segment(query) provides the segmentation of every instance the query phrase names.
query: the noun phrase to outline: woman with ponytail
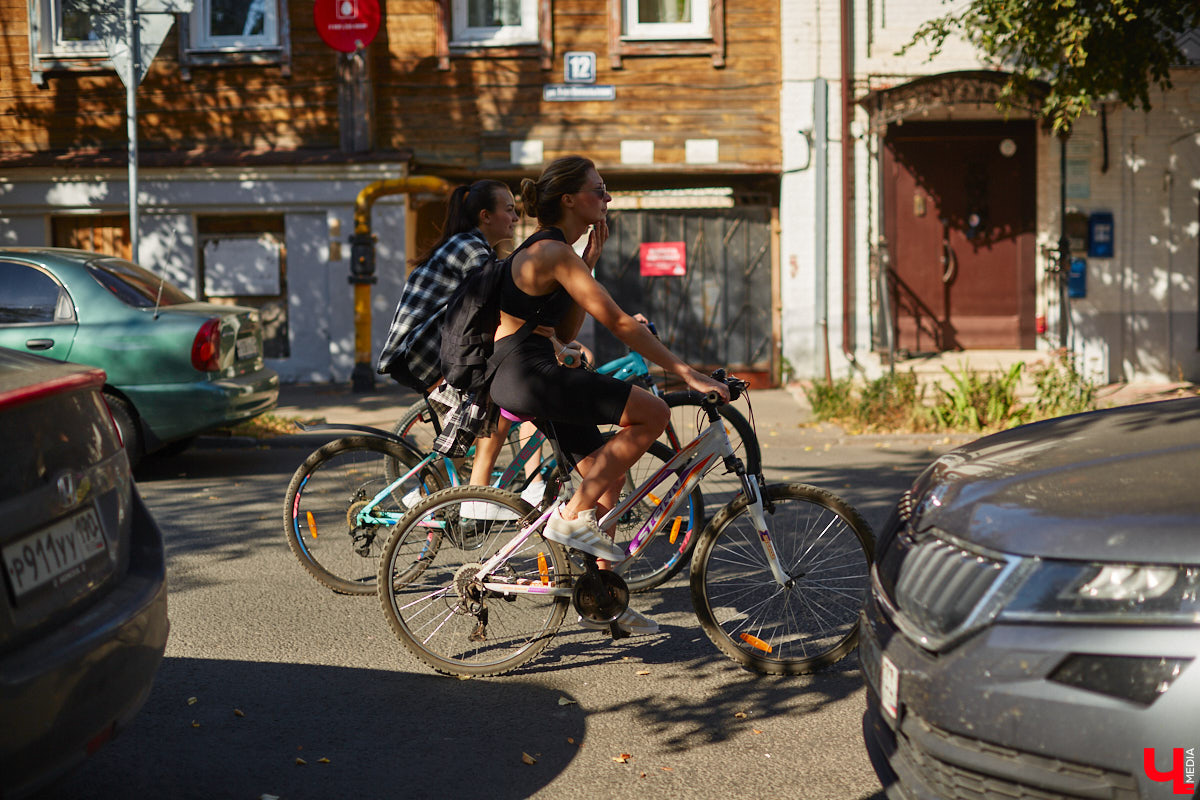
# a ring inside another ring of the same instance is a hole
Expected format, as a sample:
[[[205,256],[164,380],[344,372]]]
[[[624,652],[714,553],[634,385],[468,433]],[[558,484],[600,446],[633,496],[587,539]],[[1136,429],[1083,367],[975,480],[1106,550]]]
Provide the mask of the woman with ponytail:
[[[537,239],[516,255],[500,288],[501,317],[492,362],[499,362],[491,387],[491,399],[504,410],[533,418],[556,436],[564,451],[573,459],[583,479],[575,494],[555,511],[543,532],[547,539],[597,556],[602,567],[625,556],[612,542],[612,533],[600,531],[596,519],[615,505],[627,471],[662,433],[670,416],[667,404],[646,390],[598,373],[562,366],[556,358],[555,345],[542,330],[551,325],[558,340],[569,343],[576,337],[586,312],[624,343],[700,392],[715,391],[727,399],[728,388],[691,368],[668,350],[643,324],[622,310],[592,274],[608,234],[606,211],[611,198],[592,161],[580,156],[566,156],[548,164],[537,181],[523,179],[521,191],[525,213],[538,219]],[[616,622],[629,633],[657,632],[656,622],[629,608]],[[542,327],[525,337],[512,337],[533,314]],[[607,443],[600,435],[597,424],[619,424],[621,429]],[[589,236],[582,258],[570,246],[585,235]],[[607,628],[581,619],[584,627]]]

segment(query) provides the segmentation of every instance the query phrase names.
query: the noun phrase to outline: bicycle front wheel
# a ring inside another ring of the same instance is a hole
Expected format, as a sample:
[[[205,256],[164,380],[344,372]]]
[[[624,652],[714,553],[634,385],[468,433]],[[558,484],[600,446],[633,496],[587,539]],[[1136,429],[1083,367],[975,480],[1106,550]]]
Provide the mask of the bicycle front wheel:
[[[284,501],[284,532],[290,548],[305,569],[320,583],[340,593],[356,595],[374,594],[379,559],[390,528],[398,522],[406,509],[420,497],[443,487],[435,470],[424,467],[402,482],[389,476],[402,476],[420,464],[421,459],[402,445],[378,437],[354,436],[331,441],[310,455],[295,472],[289,484]]]
[[[380,562],[378,585],[382,610],[397,638],[415,657],[438,672],[460,676],[485,676],[506,673],[533,658],[546,646],[561,624],[570,598],[536,591],[571,584],[570,566],[561,547],[535,534],[526,539],[504,562],[481,581],[475,577],[484,564],[521,531],[523,520],[533,509],[515,493],[489,487],[464,486],[448,488],[418,502],[391,533]],[[431,530],[439,532],[440,544],[431,551],[428,545]]]
[[[840,660],[857,644],[857,621],[867,594],[874,541],[870,528],[854,508],[828,491],[804,484],[777,484],[764,487],[764,505],[774,507],[765,513],[771,545],[788,580],[782,586],[773,575],[763,543],[750,514],[747,499],[743,494],[720,511],[701,536],[691,564],[691,593],[696,614],[706,634],[720,650],[745,667],[767,674],[790,675],[804,674]]]

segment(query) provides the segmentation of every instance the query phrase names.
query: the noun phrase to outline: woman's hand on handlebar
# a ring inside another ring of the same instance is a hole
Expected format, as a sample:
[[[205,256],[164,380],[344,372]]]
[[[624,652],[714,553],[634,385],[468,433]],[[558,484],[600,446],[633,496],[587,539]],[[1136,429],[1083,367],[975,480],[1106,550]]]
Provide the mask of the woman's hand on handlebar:
[[[724,383],[713,379],[689,368],[688,373],[682,377],[690,388],[705,394],[716,393],[723,404],[730,401],[730,391],[728,386]]]

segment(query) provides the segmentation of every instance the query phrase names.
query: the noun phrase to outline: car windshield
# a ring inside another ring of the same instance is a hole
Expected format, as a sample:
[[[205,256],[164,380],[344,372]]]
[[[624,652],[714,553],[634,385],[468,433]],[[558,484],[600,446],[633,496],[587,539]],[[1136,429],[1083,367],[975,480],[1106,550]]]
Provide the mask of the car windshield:
[[[195,302],[189,295],[177,287],[147,270],[131,262],[115,258],[106,258],[90,262],[87,267],[88,271],[97,282],[126,304],[135,307],[169,306]]]

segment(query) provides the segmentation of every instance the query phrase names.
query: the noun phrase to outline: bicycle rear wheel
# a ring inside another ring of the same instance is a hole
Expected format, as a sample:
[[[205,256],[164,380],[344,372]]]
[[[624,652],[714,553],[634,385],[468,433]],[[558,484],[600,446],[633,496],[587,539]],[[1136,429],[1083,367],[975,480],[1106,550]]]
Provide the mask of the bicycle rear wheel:
[[[708,425],[707,417],[700,414],[700,403],[704,396],[692,389],[667,393],[663,397],[670,408],[671,421],[663,440],[676,451],[691,441]],[[762,466],[760,446],[752,426],[734,406],[726,404],[718,408],[735,454],[743,461],[747,474],[756,475],[761,472]],[[723,465],[719,465],[706,474],[701,483],[707,505],[706,514],[712,516],[741,492],[741,483],[736,474],[726,472]]]
[[[642,592],[658,587],[674,576],[687,564],[704,524],[704,499],[701,489],[697,485],[670,520],[665,521],[634,558],[627,560],[617,569],[632,592]],[[648,494],[617,521],[614,539],[617,545],[629,551],[642,526],[674,487],[678,476],[669,472],[661,482],[651,488]],[[622,501],[660,469],[675,453],[662,442],[653,442],[647,453],[628,470],[620,497]]]
[[[722,509],[702,534],[692,559],[691,592],[695,611],[704,631],[720,650],[745,667],[767,674],[794,675],[807,673],[842,659],[857,644],[858,617],[866,597],[874,540],[868,525],[853,507],[829,492],[805,484],[778,484],[765,487],[763,504],[775,506],[766,515],[772,546],[790,580],[783,587],[773,577],[761,539],[749,513],[748,500],[743,494]]]
[[[379,559],[389,530],[418,498],[443,487],[436,470],[426,467],[400,483],[389,479],[389,475],[405,475],[422,460],[401,444],[370,436],[350,436],[330,442],[312,453],[295,472],[286,491],[284,506],[284,532],[290,548],[307,571],[322,584],[338,592],[355,595],[374,594]],[[387,493],[372,506],[373,499],[387,488]]]
[[[382,610],[397,638],[415,657],[438,672],[462,677],[504,674],[533,658],[548,644],[563,620],[570,597],[487,589],[473,577],[480,567],[521,531],[522,520],[533,509],[516,494],[491,487],[460,486],[443,490],[417,503],[390,535],[380,562],[378,585]],[[570,585],[570,565],[561,547],[534,533],[504,563],[487,577],[487,583],[545,587]],[[425,549],[430,527],[441,531],[441,543],[433,553]],[[412,564],[424,559],[424,568],[414,575]],[[474,516],[477,522],[463,523]]]

